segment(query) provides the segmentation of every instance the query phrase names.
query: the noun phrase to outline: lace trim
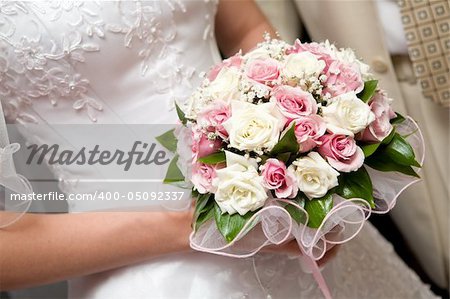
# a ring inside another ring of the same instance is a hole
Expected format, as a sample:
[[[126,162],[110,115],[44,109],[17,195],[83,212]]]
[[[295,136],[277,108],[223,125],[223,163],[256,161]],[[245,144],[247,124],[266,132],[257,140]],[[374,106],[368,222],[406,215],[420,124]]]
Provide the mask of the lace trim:
[[[76,71],[75,65],[85,62],[85,54],[101,51],[97,41],[104,39],[108,32],[123,35],[123,45],[128,48],[135,47],[139,49],[138,54],[141,60],[141,75],[145,76],[153,64],[162,59],[167,60],[169,67],[157,75],[164,83],[158,82],[153,87],[157,93],[170,93],[172,100],[179,100],[180,96],[176,89],[191,87],[190,82],[196,70],[181,64],[182,52],[172,44],[178,34],[174,17],[175,13],[184,13],[188,10],[182,0],[165,0],[163,1],[116,1],[119,15],[118,23],[106,23],[100,14],[103,7],[99,1],[58,1],[47,4],[40,2],[0,1],[0,67],[0,94],[4,102],[5,111],[8,121],[22,123],[39,122],[38,117],[29,109],[35,99],[48,99],[51,105],[57,106],[60,101],[71,101],[74,110],[85,112],[91,121],[97,121],[97,114],[104,109],[102,103],[97,97],[92,89],[89,80]],[[43,20],[51,22],[62,22],[70,29],[59,39],[53,38],[48,31]],[[203,39],[213,38],[213,16],[207,13],[205,17],[206,22]],[[17,26],[18,22],[26,22],[26,35],[19,35]],[[204,0],[209,5],[216,5],[217,1]]]

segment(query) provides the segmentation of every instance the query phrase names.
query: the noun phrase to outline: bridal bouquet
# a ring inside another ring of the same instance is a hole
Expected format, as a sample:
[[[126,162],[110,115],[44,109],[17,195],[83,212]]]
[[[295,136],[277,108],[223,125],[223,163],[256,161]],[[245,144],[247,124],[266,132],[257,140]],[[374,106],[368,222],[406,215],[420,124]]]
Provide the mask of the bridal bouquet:
[[[391,106],[392,101],[378,85],[368,66],[357,58],[351,49],[339,49],[329,43],[302,43],[297,40],[294,45],[268,38],[245,56],[239,53],[215,66],[206,74],[202,84],[185,103],[176,106],[181,125],[158,138],[163,145],[177,153],[167,172],[166,183],[190,183],[195,200],[194,231],[191,237],[191,246],[198,250],[239,257],[250,256],[267,244],[277,244],[295,238],[303,255],[315,260],[321,258],[329,245],[345,242],[357,234],[371,212],[386,212],[392,208],[399,193],[418,178],[417,170],[423,157],[423,141],[417,126],[412,120],[394,112]]]

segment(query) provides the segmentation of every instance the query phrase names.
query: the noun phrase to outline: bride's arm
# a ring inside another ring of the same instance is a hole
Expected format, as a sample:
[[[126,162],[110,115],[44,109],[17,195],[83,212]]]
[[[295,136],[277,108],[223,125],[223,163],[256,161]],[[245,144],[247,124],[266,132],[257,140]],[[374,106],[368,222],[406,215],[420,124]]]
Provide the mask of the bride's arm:
[[[257,43],[263,41],[263,35],[266,31],[273,37],[275,37],[275,31],[257,5],[253,0],[220,0],[218,10],[216,17],[216,36],[219,47],[222,53],[227,57],[235,54],[241,49],[245,52],[255,47]]]
[[[0,230],[0,289],[7,290],[20,288],[58,281],[72,277],[90,274],[146,260],[152,257],[168,253],[189,250],[188,238],[192,216],[190,212],[99,212],[97,213],[62,214],[49,215],[27,214],[15,224],[5,229]]]

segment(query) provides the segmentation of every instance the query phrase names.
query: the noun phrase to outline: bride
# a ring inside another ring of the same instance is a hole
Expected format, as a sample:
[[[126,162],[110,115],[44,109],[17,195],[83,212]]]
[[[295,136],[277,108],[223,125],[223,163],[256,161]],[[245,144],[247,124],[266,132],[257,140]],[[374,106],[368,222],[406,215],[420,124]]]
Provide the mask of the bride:
[[[221,59],[220,53],[228,57],[241,49],[245,52],[255,46],[262,38],[264,32],[275,33],[252,0],[231,1],[199,0],[161,0],[157,1],[87,2],[30,2],[4,1],[0,6],[0,94],[7,121],[16,123],[61,124],[153,124],[176,123],[173,100],[182,100],[200,80],[199,75]],[[69,298],[322,298],[312,277],[297,261],[293,244],[272,247],[250,259],[235,259],[195,252],[190,249],[188,239],[191,229],[192,211],[178,212],[112,212],[92,213],[90,205],[69,204],[69,214],[27,214],[13,225],[1,230],[0,262],[3,268],[0,284],[3,290],[12,290],[69,279]],[[327,263],[323,273],[335,298],[432,298],[432,293],[395,254],[392,248],[371,225],[366,225],[357,238],[342,247],[336,257]],[[55,170],[55,176],[62,181],[71,174],[61,167]],[[40,143],[52,144],[50,136],[42,135]],[[72,193],[84,191],[74,186],[68,186]],[[84,178],[92,178],[93,174],[86,173]]]

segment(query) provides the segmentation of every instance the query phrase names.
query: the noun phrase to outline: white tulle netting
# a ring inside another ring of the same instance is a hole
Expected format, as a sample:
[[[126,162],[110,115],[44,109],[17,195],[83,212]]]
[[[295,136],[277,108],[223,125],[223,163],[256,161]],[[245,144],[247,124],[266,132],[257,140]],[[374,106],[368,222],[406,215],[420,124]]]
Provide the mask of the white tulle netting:
[[[20,148],[20,144],[14,143],[6,146],[0,149],[0,229],[8,226],[16,222],[25,213],[30,209],[31,201],[28,196],[33,192],[30,182],[23,176],[16,172],[14,164],[13,156]]]
[[[300,251],[305,258],[305,262],[313,268],[311,272],[318,274],[316,261],[322,258],[328,249],[336,244],[342,244],[349,241],[357,235],[372,212],[377,213],[386,213],[394,207],[396,200],[403,190],[420,179],[397,172],[381,172],[366,166],[372,181],[375,200],[375,208],[371,208],[365,200],[357,198],[345,199],[337,195],[333,195],[333,208],[326,216],[320,226],[316,229],[308,227],[308,213],[300,206],[288,200],[269,199],[264,207],[252,216],[234,240],[228,243],[217,229],[214,220],[208,221],[190,236],[191,247],[196,250],[227,256],[243,258],[251,256],[267,245],[278,244],[294,239],[297,241]],[[413,148],[418,161],[422,165],[424,157],[424,144],[422,135],[417,125],[412,119],[408,118],[397,127],[397,131],[400,135],[405,136]],[[290,204],[296,207],[299,216],[297,220],[302,219],[299,223],[294,220],[282,205]],[[320,281],[323,277],[315,277]]]

